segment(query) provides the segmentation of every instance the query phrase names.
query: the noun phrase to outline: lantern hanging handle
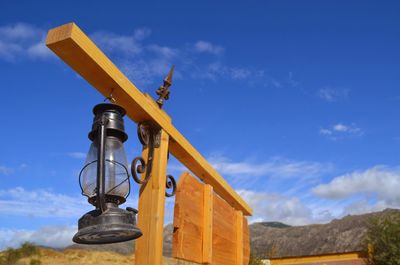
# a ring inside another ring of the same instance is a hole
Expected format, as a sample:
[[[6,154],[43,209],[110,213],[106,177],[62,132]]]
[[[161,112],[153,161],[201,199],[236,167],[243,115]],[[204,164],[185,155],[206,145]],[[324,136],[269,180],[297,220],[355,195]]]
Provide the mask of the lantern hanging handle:
[[[105,201],[105,159],[106,125],[108,121],[106,117],[102,116],[99,122],[98,133],[98,149],[97,178],[97,198],[96,207],[102,211],[103,212],[107,209]]]

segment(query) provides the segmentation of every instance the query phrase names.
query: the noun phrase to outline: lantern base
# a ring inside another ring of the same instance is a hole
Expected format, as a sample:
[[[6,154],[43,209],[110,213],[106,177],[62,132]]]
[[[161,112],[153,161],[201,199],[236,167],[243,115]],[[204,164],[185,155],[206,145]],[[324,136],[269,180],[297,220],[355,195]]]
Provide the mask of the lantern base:
[[[128,210],[121,209],[114,205],[112,205],[103,213],[98,209],[89,212],[80,218],[78,224],[78,231],[73,238],[73,242],[81,244],[105,244],[122,242],[138,238],[142,235],[141,231],[136,225],[136,215],[137,211],[131,208],[127,208]]]

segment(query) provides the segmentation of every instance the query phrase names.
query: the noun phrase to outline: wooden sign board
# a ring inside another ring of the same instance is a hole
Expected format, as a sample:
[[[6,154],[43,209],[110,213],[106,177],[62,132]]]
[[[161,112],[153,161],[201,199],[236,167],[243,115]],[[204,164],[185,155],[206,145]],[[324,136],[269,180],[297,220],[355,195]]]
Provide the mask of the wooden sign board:
[[[249,231],[246,217],[244,217],[241,211],[236,210],[214,192],[211,186],[200,182],[188,173],[186,172],[181,175],[177,188],[174,213],[173,252],[173,257],[190,261],[202,264],[223,265],[248,265],[250,252]]]

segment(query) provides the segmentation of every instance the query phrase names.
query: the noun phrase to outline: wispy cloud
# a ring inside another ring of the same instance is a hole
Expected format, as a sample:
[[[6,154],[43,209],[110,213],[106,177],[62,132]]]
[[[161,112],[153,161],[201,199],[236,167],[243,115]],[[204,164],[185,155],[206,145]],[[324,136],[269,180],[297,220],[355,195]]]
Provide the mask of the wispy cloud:
[[[131,57],[139,54],[143,52],[143,47],[141,41],[147,37],[151,33],[145,34],[139,34],[139,37],[133,33],[130,35],[119,35],[111,32],[99,31],[90,35],[91,39],[105,52],[112,52],[117,51],[121,53],[125,56]]]
[[[224,79],[239,80],[245,80],[251,77],[262,77],[263,72],[257,72],[248,68],[227,66],[220,62],[212,62],[200,71],[191,74],[195,78],[204,78],[208,79],[215,80],[222,78]]]
[[[68,246],[72,244],[72,239],[73,235],[78,231],[76,226],[50,226],[44,226],[37,230],[13,229],[0,229],[0,250],[4,249],[8,247],[16,247],[20,246],[23,242],[31,242],[35,244],[40,246],[44,246],[56,248],[63,248]]]
[[[289,78],[280,79],[266,74],[266,69],[258,69],[251,66],[226,64],[220,55],[225,52],[226,48],[205,40],[201,40],[171,47],[161,43],[151,43],[151,32],[149,28],[143,27],[126,34],[118,34],[107,31],[96,31],[89,35],[94,41],[118,66],[129,78],[143,90],[150,86],[154,87],[160,84],[172,65],[176,65],[174,78],[208,79],[215,81],[225,80],[246,83],[251,86],[255,85],[274,88],[280,88],[285,86],[292,87],[298,86],[299,82],[293,78],[293,73],[289,72]],[[55,56],[45,45],[46,30],[31,24],[21,23],[0,26],[0,60],[11,62],[17,62],[26,59],[42,59],[55,58]],[[205,52],[212,56],[202,56]]]
[[[71,218],[77,218],[90,208],[90,207],[84,198],[80,196],[74,197],[41,189],[35,190],[27,190],[21,187],[18,187],[6,190],[0,190],[0,214],[3,215],[26,216],[52,218],[56,217]]]
[[[85,159],[87,155],[86,153],[82,152],[71,152],[67,153],[67,157],[68,156],[72,158],[81,159]]]
[[[226,65],[220,55],[225,51],[225,48],[205,40],[200,40],[194,43],[182,43],[182,45],[171,47],[154,43],[150,43],[150,37],[151,31],[147,28],[136,30],[134,34],[122,35],[103,31],[94,33],[90,35],[100,47],[103,50],[110,56],[127,76],[136,84],[142,87],[157,85],[167,73],[172,65],[176,65],[175,78],[209,79],[214,81],[223,80],[227,80],[245,82],[249,84],[255,84],[272,87],[293,86],[299,83],[293,79],[293,74],[290,72],[288,80],[280,81],[276,78],[271,77],[266,74],[264,69],[255,69],[249,66]],[[213,56],[205,57],[198,54],[208,53]]]
[[[349,94],[349,90],[347,89],[335,89],[333,88],[328,87],[318,90],[318,96],[322,99],[329,102],[334,102],[342,99],[346,99],[347,98]]]
[[[195,43],[194,46],[195,51],[199,52],[200,53],[208,53],[212,54],[217,55],[221,54],[224,50],[224,49],[222,46],[216,45],[206,41],[202,41],[202,40]]]
[[[0,174],[7,175],[9,175],[14,172],[14,169],[9,167],[4,166],[0,166]]]
[[[45,43],[45,34],[46,32],[42,29],[29,24],[21,23],[6,25],[0,26],[0,59],[11,62],[15,62],[26,58],[31,59],[45,59],[53,57],[52,53],[46,48]]]
[[[364,132],[361,128],[358,127],[354,124],[347,125],[342,123],[338,123],[326,128],[321,128],[319,131],[320,134],[325,136],[329,138],[330,139],[335,140],[343,138],[347,136],[361,136],[365,133]]]
[[[284,177],[307,176],[315,176],[332,170],[334,165],[327,163],[322,163],[306,161],[298,161],[281,158],[273,158],[263,162],[259,163],[244,161],[235,162],[223,156],[212,156],[208,159],[218,172],[224,175],[237,176],[249,175],[252,176],[262,176],[266,175]]]

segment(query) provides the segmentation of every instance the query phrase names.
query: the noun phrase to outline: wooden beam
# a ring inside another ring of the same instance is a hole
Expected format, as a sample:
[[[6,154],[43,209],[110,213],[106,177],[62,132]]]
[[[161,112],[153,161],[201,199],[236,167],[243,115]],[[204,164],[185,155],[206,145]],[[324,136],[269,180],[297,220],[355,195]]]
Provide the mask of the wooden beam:
[[[138,226],[144,234],[136,240],[135,265],[142,265],[146,264],[157,265],[162,265],[163,257],[163,235],[165,200],[167,165],[168,148],[169,136],[165,131],[161,130],[161,140],[160,147],[154,149],[153,159],[153,163],[151,171],[151,175],[148,183],[140,186],[140,195],[138,211]],[[147,160],[149,150],[147,148],[143,150],[142,156]],[[145,173],[141,175],[144,177]]]
[[[213,189],[211,185],[205,184],[203,187],[203,224],[202,247],[202,264],[212,264],[212,244],[213,222],[212,224],[213,216]]]
[[[216,193],[218,194],[237,210],[241,210],[246,215],[252,215],[252,209],[234,190],[224,179],[172,124],[169,119],[167,114],[152,103],[135,86],[81,30],[75,23],[71,23],[49,30],[47,38],[46,45],[66,63],[105,96],[109,96],[112,91],[115,101],[125,108],[129,117],[135,122],[152,121],[159,125],[170,137],[170,152],[185,166],[206,183],[211,185]]]

